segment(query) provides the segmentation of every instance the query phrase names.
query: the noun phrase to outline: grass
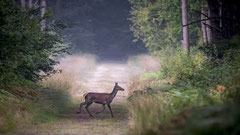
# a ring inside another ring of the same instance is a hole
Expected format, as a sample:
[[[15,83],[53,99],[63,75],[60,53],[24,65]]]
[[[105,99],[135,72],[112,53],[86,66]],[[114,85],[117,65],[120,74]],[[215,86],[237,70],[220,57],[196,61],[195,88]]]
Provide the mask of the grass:
[[[169,109],[169,105],[167,101],[170,100],[170,96],[166,94],[160,94],[156,95],[141,95],[132,99],[130,102],[130,115],[131,113],[130,126],[129,135],[134,135],[149,134],[147,133],[151,131],[149,130],[159,131],[158,126],[161,125],[169,124],[170,118],[172,117],[173,113]]]
[[[30,109],[27,103],[27,100],[20,100],[13,95],[5,91],[1,90],[0,93],[1,100],[0,101],[0,133],[4,133],[12,131],[17,130],[17,127],[21,128],[22,127],[28,124],[29,124],[32,119],[32,114],[30,113]]]
[[[31,105],[31,108],[34,119],[33,118],[33,123],[49,122],[50,121],[55,120],[60,116],[64,114],[69,113],[73,105],[72,104],[70,95],[65,91],[56,89],[49,89],[44,88],[46,89],[41,89],[39,90],[40,95],[35,99]]]
[[[0,91],[0,133],[4,133],[16,131],[28,125],[33,124],[46,123],[44,122],[56,121],[62,115],[70,112],[73,105],[71,97],[71,90],[76,89],[74,88],[76,81],[73,75],[69,74],[55,74],[43,80],[40,84],[43,88],[39,88],[37,91],[37,96],[33,99],[26,98],[20,97],[15,96],[3,90]]]
[[[95,105],[90,106],[89,109],[92,113],[94,117],[90,117],[84,107],[82,113],[78,115],[76,115],[74,109],[72,113],[67,114],[63,116],[57,121],[52,121],[45,123],[40,123],[36,125],[27,127],[21,132],[18,134],[61,134],[86,135],[86,134],[90,135],[94,134],[95,135],[107,135],[111,134],[124,135],[126,134],[128,125],[127,126],[128,121],[128,117],[127,106],[126,104],[113,104],[112,107],[115,118],[112,118],[110,113],[108,109],[106,107],[106,109],[103,113],[99,114],[93,114],[96,112],[100,110],[101,109],[101,105],[93,104]]]
[[[43,87],[37,90],[38,94],[37,98],[36,98],[28,104],[29,111],[31,115],[32,119],[28,122],[31,122],[19,130],[12,133],[17,134],[84,134],[102,134],[100,135],[109,134],[126,134],[128,126],[128,116],[127,105],[119,100],[115,100],[112,104],[113,115],[116,117],[112,118],[107,106],[105,112],[98,114],[94,114],[101,109],[102,105],[92,105],[89,109],[95,117],[90,118],[84,107],[82,113],[78,115],[76,113],[79,106],[79,101],[83,100],[82,94],[86,92],[82,86],[82,82],[84,84],[87,82],[81,78],[85,75],[85,73],[74,71],[78,69],[69,69],[69,63],[65,65],[65,66],[61,65],[62,69],[63,67],[62,73],[58,73],[50,76],[38,83]],[[108,88],[108,85],[102,84],[104,85],[99,87]],[[82,66],[82,70],[90,70],[83,67]]]
[[[76,77],[74,73],[61,73],[63,74],[59,73],[55,73],[57,74],[54,74],[48,77],[43,79],[40,83],[40,85],[44,88],[50,88],[64,90],[69,90],[73,88],[76,83]]]
[[[45,78],[41,81],[39,83],[42,87],[42,88],[38,90],[39,94],[39,95],[34,101],[31,106],[33,111],[34,120],[34,123],[38,123],[56,121],[60,116],[65,114],[70,113],[73,106],[73,96],[72,96],[75,92],[76,90],[81,91],[82,87],[82,86],[77,83],[77,77],[75,72],[73,71],[66,70],[62,70],[62,72],[51,75]]]
[[[169,132],[174,132],[174,125],[181,123],[186,119],[185,117],[192,109],[202,107],[211,104],[217,104],[222,103],[220,97],[213,96],[205,91],[192,87],[184,85],[180,85],[172,84],[172,80],[170,79],[161,80],[155,79],[140,76],[134,79],[130,85],[130,90],[132,91],[129,98],[130,125],[130,129],[128,133],[130,135],[134,135],[165,134],[167,135],[172,133]]]
[[[71,99],[69,94],[64,91],[60,90],[52,89],[39,89],[38,92],[38,97],[33,100],[26,99],[6,96],[2,94],[0,94],[0,95],[2,99],[4,98],[5,99],[0,101],[0,133],[4,133],[16,131],[25,127],[28,125],[49,122],[58,120],[61,116],[70,112],[72,107],[72,104]]]

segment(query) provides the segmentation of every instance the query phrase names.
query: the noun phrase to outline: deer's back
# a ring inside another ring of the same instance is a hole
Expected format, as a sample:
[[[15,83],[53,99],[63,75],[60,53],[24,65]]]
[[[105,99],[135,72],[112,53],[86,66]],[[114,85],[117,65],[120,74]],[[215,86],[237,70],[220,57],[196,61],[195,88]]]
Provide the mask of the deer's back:
[[[93,102],[107,104],[105,103],[110,103],[112,100],[111,95],[108,93],[97,93],[89,92],[91,93],[87,93],[85,97],[85,100],[89,100]]]

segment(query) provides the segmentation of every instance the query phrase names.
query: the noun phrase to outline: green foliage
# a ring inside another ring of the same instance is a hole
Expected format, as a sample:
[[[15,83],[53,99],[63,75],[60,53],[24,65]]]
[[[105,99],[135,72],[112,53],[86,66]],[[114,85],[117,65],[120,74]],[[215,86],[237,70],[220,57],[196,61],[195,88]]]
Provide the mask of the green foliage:
[[[160,50],[166,47],[175,47],[181,45],[182,35],[182,28],[181,24],[182,20],[181,13],[182,15],[181,8],[181,1],[177,0],[165,1],[167,0],[155,0],[151,1],[147,0],[130,0],[132,7],[131,13],[133,17],[130,19],[133,23],[131,29],[134,33],[135,37],[143,41],[152,53],[158,52]],[[188,1],[189,9],[188,16],[189,22],[196,20],[200,18],[200,14],[195,12],[197,10],[201,10],[199,5],[201,1],[197,0],[192,0]],[[199,39],[200,24],[189,25],[190,44],[195,46]]]
[[[132,97],[130,103],[131,107],[129,109],[134,123],[133,126],[129,132],[129,134],[137,134],[146,135],[151,133],[158,134],[163,133],[165,128],[167,128],[171,123],[172,125],[171,121],[175,116],[175,115],[181,112],[182,111],[187,110],[192,108],[205,106],[211,104],[215,104],[223,102],[218,98],[217,99],[213,97],[206,93],[196,89],[192,89],[184,91],[181,91],[181,87],[176,89],[172,89],[168,91],[170,92],[159,92],[156,94],[145,95],[135,96],[133,99]]]
[[[217,41],[209,45],[205,46],[201,46],[199,49],[206,54],[211,61],[216,62],[217,62],[222,59],[226,57],[233,58],[239,51],[240,40],[240,36],[239,34],[232,37],[230,38],[232,39],[226,39]]]
[[[239,88],[240,80],[240,76],[239,72],[240,66],[240,50],[239,46],[240,40],[240,36],[236,36],[231,39],[232,40],[224,41],[227,45],[232,46],[232,48],[227,49],[221,54],[225,57],[220,58],[222,59],[216,58],[213,62],[211,58],[209,59],[211,60],[204,64],[203,68],[199,70],[196,71],[193,77],[190,81],[192,86],[203,88],[213,88],[217,86],[218,85],[222,85],[226,87],[226,89],[224,92],[225,97],[230,100],[232,101],[239,102],[240,92],[239,93],[240,86]]]
[[[228,44],[234,45],[233,49],[229,49],[224,52],[224,57],[221,59],[218,58],[213,61],[209,59],[198,50],[192,49],[190,55],[180,49],[169,48],[165,50],[159,51],[159,56],[161,60],[161,69],[157,72],[146,73],[141,76],[140,80],[153,83],[155,81],[164,83],[158,83],[160,86],[148,86],[148,89],[143,91],[143,94],[133,96],[131,99],[136,98],[130,101],[131,106],[130,110],[135,124],[129,134],[168,134],[172,132],[189,135],[202,134],[218,134],[222,135],[229,134],[239,134],[239,119],[240,115],[239,110],[239,106],[226,104],[226,102],[239,104],[240,94],[239,88],[240,80],[240,76],[239,72],[240,66],[239,48],[235,46],[240,43],[235,36],[233,39],[228,41]],[[217,90],[222,89],[221,93],[214,94],[208,90]],[[169,78],[173,78],[173,83],[168,83],[171,81],[165,81]],[[161,93],[168,96],[168,98],[164,98]],[[150,89],[154,92],[149,92]],[[160,98],[159,100],[156,96]],[[152,104],[157,104],[156,106]]]
[[[39,17],[40,9],[35,9],[23,10],[13,1],[5,0],[1,0],[0,5],[0,78],[0,133],[8,132],[23,127],[27,124],[46,121],[56,119],[58,115],[66,113],[71,105],[70,97],[67,91],[51,89],[44,89],[37,91],[39,86],[35,83],[43,77],[54,72],[54,65],[58,64],[57,57],[67,52],[68,47],[63,42],[63,38],[59,35],[59,31],[65,26],[60,24],[50,24],[48,28],[44,31],[40,31],[40,21],[48,17],[51,14],[47,14],[42,18]]]
[[[162,61],[161,66],[161,72],[165,75],[162,75],[166,78],[173,78],[177,80],[181,80],[186,82],[192,78],[196,72],[197,71],[201,70],[206,62],[206,57],[199,51],[192,49],[190,55],[187,55],[187,51],[180,48],[178,49],[166,49],[159,52],[161,55],[160,57]]]
[[[40,20],[43,18],[39,18],[36,14],[37,11],[24,11],[12,1],[4,0],[0,2],[0,42],[1,46],[0,53],[0,74],[1,88],[3,85],[12,85],[11,82],[19,82],[16,80],[22,80],[24,79],[32,81],[36,81],[41,79],[40,72],[47,74],[51,73],[53,70],[53,66],[59,62],[54,58],[60,54],[66,52],[67,46],[63,45],[63,42],[58,33],[57,35],[58,29],[54,28],[55,27],[50,28],[45,31],[40,31]]]
[[[190,41],[191,46],[197,45],[198,48],[192,46],[190,55],[184,50],[180,49],[182,37],[181,16],[181,1],[173,0],[169,1],[163,0],[130,0],[132,7],[131,14],[134,16],[130,19],[133,23],[131,28],[136,38],[142,40],[149,49],[152,54],[159,57],[161,64],[160,68],[157,72],[145,73],[140,76],[142,91],[137,95],[132,95],[130,103],[132,105],[130,109],[134,123],[130,134],[172,134],[176,133],[189,135],[212,134],[220,135],[231,134],[235,135],[239,133],[239,106],[233,105],[225,105],[222,103],[229,102],[240,103],[240,75],[239,71],[240,67],[240,35],[235,36],[231,39],[215,41],[208,45],[203,45],[201,33],[199,24],[189,25]],[[195,0],[188,1],[188,22],[200,20],[200,14],[196,12],[200,10],[201,1]],[[211,93],[210,90],[213,91],[220,86],[222,87],[222,91],[217,93]],[[185,114],[188,113],[192,115],[189,119]],[[138,84],[133,84],[136,89]],[[158,86],[153,82],[158,82]],[[147,87],[142,86],[143,83]],[[147,85],[143,82],[149,83]],[[205,107],[209,105],[213,106]]]
[[[154,76],[158,75],[158,79],[171,78],[174,80],[174,84],[176,85],[193,87],[194,88],[199,88],[205,90],[210,88],[214,88],[218,85],[222,85],[226,87],[225,95],[230,98],[238,95],[238,91],[239,77],[240,76],[238,71],[240,67],[239,58],[239,51],[240,49],[236,47],[240,40],[237,40],[235,36],[233,39],[228,41],[229,46],[235,46],[234,49],[230,49],[226,50],[224,54],[224,58],[215,60],[214,62],[203,54],[202,52],[194,48],[191,49],[191,54],[187,55],[185,51],[180,49],[166,48],[165,50],[159,51],[159,56],[161,60],[161,67],[160,71],[156,72]],[[233,98],[236,99],[238,98]],[[239,35],[238,38],[239,39]]]
[[[30,109],[26,101],[19,100],[17,97],[10,93],[1,89],[0,92],[0,133],[4,133],[12,131],[17,129],[17,127],[20,128],[24,126],[30,122],[32,118],[32,117],[29,111],[30,111]]]
[[[169,122],[169,118],[173,115],[169,110],[168,107],[169,95],[165,94],[159,95],[160,96],[154,94],[153,96],[145,95],[136,97],[132,100],[130,102],[129,112],[130,112],[133,123],[133,124],[129,132],[129,134],[134,135],[139,135],[146,134],[147,131],[151,129],[156,129],[158,124],[167,124],[165,123]]]
[[[70,112],[71,110],[72,104],[71,99],[69,94],[66,90],[48,89],[40,89],[38,92],[38,96],[33,101],[26,99],[20,99],[18,98],[14,95],[6,91],[2,90],[0,92],[0,133],[12,132],[13,131],[23,127],[29,124],[34,124],[43,122],[47,122],[57,120],[59,116]]]
[[[141,80],[159,80],[163,78],[163,76],[162,72],[145,72],[147,73],[143,73],[140,77]]]

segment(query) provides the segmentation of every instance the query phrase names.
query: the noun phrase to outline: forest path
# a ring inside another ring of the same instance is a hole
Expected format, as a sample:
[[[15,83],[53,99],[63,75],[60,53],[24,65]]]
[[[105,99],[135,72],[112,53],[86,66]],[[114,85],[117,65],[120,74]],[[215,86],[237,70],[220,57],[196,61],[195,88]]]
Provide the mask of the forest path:
[[[95,69],[87,71],[84,76],[80,76],[78,81],[79,85],[83,85],[87,93],[88,92],[103,92],[110,93],[112,90],[115,82],[118,82],[119,86],[123,87],[126,91],[119,91],[116,96],[111,105],[114,114],[114,118],[112,118],[107,106],[104,112],[99,114],[94,113],[102,109],[102,106],[97,104],[92,104],[89,108],[90,112],[94,115],[91,118],[86,111],[85,107],[82,108],[82,114],[74,114],[78,111],[79,105],[78,103],[70,114],[65,115],[58,120],[53,122],[30,126],[19,134],[24,135],[122,135],[126,134],[127,130],[128,122],[128,114],[126,102],[127,97],[128,93],[127,86],[129,81],[130,75],[127,64],[106,63],[102,63],[97,65]],[[75,99],[79,101],[80,98],[83,103],[83,91],[77,91],[73,94]]]

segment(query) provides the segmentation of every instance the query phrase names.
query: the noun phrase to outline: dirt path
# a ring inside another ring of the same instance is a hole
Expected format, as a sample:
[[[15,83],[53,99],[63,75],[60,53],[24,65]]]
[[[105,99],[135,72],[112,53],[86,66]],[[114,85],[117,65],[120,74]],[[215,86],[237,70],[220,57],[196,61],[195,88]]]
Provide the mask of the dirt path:
[[[59,120],[55,122],[47,123],[31,126],[24,130],[19,134],[30,135],[90,135],[122,135],[126,134],[128,122],[128,115],[126,103],[126,99],[128,94],[127,85],[128,80],[129,82],[130,73],[127,69],[126,64],[104,64],[99,64],[94,70],[86,72],[83,78],[79,79],[79,84],[84,85],[86,91],[101,92],[106,92],[108,93],[112,91],[115,82],[118,82],[121,87],[125,88],[125,92],[119,92],[111,104],[113,112],[115,118],[111,118],[111,115],[107,107],[102,114],[94,114],[101,109],[101,105],[94,104],[89,107],[90,112],[94,115],[91,119],[83,106],[83,112],[80,114],[75,114],[78,108],[74,108],[71,114],[66,115]],[[79,91],[75,93],[74,98],[79,98],[83,99],[82,95],[83,93]],[[78,107],[78,105],[75,106]]]
[[[86,91],[99,92],[103,92],[110,93],[112,90],[115,82],[118,82],[119,86],[123,87],[123,88],[127,89],[127,84],[129,80],[129,72],[126,65],[124,64],[99,64],[94,71],[87,72],[84,78],[85,81],[81,83],[89,90]],[[117,102],[125,102],[128,92],[126,89],[124,92],[119,92],[117,93],[117,97],[113,100],[113,104]]]

